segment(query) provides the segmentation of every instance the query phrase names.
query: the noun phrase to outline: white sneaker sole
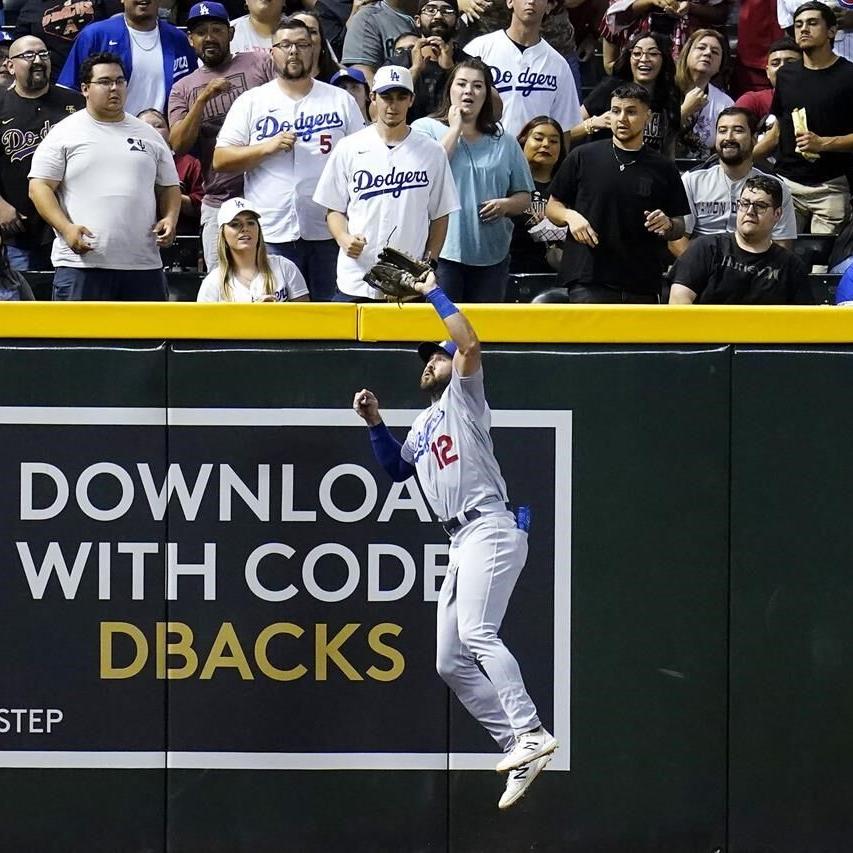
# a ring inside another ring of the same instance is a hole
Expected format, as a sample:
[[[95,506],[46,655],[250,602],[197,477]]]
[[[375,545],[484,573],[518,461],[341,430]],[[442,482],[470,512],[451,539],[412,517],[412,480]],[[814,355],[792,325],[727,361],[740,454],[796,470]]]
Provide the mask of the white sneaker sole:
[[[538,768],[534,770],[524,786],[517,789],[511,797],[507,798],[505,793],[499,801],[498,806],[500,810],[506,810],[519,801],[527,792],[533,782],[547,765],[551,761],[552,755],[546,753],[545,759]]]
[[[546,755],[552,754],[559,746],[557,739],[551,736],[549,740],[545,741],[538,751],[524,755],[520,755],[511,760],[511,754],[504,757],[496,766],[496,771],[500,773],[511,771],[540,758]]]

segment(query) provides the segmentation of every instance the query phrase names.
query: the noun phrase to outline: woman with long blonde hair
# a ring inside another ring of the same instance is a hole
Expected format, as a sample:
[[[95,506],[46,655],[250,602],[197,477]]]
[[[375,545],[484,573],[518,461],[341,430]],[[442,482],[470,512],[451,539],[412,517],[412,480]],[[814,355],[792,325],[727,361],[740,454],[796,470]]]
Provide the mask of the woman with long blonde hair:
[[[266,250],[258,214],[243,198],[234,198],[224,202],[219,211],[218,264],[203,280],[197,298],[198,302],[264,302],[309,301],[309,293],[304,278],[294,263],[284,257],[269,255]]]

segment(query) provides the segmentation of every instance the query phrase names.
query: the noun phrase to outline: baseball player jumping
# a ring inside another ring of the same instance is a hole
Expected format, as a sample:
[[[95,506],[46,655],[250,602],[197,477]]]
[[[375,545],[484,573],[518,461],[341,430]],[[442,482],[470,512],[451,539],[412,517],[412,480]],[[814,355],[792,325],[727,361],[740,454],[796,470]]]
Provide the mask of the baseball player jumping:
[[[505,753],[495,769],[510,773],[498,808],[507,809],[519,799],[550,760],[559,742],[541,725],[535,706],[526,690],[518,664],[498,635],[511,594],[527,558],[527,519],[520,514],[520,524],[507,506],[507,493],[490,437],[491,413],[485,398],[480,343],[468,320],[437,285],[435,275],[413,285],[433,306],[448,328],[452,342],[420,344],[417,352],[425,363],[419,387],[430,395],[432,405],[418,416],[401,446],[381,420],[376,396],[367,388],[355,393],[353,409],[367,423],[375,457],[395,481],[404,481],[416,472],[425,496],[450,537],[449,566],[439,595],[437,619],[437,670],[469,712],[485,727]]]

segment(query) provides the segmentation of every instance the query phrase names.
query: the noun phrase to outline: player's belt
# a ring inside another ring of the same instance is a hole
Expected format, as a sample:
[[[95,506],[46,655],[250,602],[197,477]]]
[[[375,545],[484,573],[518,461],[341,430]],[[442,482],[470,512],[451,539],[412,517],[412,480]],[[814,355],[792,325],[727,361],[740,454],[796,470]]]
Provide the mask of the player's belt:
[[[509,509],[509,504],[505,502],[493,504],[494,509],[486,510],[482,511],[476,508],[462,512],[450,519],[440,522],[447,535],[451,535],[465,524],[491,512],[497,511],[501,508],[505,509]]]

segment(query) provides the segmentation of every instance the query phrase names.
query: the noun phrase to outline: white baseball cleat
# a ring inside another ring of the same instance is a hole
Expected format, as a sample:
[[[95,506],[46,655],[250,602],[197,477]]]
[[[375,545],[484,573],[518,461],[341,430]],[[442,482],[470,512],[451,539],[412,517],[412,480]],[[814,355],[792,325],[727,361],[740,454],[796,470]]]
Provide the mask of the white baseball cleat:
[[[558,746],[558,741],[543,726],[538,729],[518,736],[516,746],[498,762],[496,768],[497,772],[506,772],[520,767],[555,751]]]
[[[524,795],[531,784],[552,758],[552,754],[549,753],[529,763],[515,769],[509,773],[505,790],[498,803],[499,809],[507,809],[519,800]]]

